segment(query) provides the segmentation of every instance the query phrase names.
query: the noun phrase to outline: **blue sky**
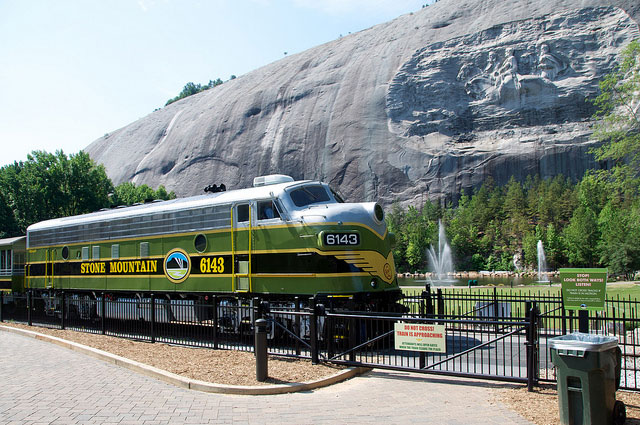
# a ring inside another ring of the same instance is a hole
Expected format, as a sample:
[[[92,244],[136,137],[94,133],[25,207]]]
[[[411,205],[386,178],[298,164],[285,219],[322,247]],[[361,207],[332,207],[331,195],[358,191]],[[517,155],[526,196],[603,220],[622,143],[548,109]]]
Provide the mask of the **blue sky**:
[[[22,160],[33,150],[55,151],[61,149],[67,154],[76,153],[104,134],[122,127],[148,114],[179,93],[187,82],[206,83],[211,79],[228,80],[231,75],[239,76],[283,57],[286,53],[293,54],[420,9],[428,0],[89,0],[0,0],[0,142],[2,146],[0,166]]]

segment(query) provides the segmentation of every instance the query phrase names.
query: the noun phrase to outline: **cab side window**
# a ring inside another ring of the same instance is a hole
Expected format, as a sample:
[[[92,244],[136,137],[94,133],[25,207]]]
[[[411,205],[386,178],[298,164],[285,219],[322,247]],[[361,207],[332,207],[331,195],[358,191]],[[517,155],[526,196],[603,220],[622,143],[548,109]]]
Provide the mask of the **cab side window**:
[[[242,204],[237,206],[237,221],[238,223],[247,222],[249,221],[249,205],[247,204]]]
[[[258,220],[265,220],[277,218],[281,218],[272,200],[268,201],[260,201],[257,203],[258,209]]]

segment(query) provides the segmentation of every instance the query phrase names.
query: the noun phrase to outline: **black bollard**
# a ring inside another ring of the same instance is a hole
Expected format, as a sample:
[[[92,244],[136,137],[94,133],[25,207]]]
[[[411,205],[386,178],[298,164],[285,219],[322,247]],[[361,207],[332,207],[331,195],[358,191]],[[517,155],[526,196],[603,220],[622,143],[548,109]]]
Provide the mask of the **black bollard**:
[[[256,377],[257,381],[262,382],[266,380],[268,375],[267,341],[267,321],[264,319],[259,319],[255,321],[255,345],[256,367]]]
[[[589,312],[586,310],[579,310],[578,312],[578,316],[579,332],[584,333],[589,333]]]

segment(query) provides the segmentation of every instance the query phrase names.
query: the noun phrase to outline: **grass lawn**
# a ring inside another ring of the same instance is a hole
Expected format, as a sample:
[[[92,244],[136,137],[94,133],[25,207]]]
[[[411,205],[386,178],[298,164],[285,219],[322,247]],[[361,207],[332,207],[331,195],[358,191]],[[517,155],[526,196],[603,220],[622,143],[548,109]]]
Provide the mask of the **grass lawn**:
[[[468,288],[464,286],[450,286],[441,288],[445,293],[458,292],[468,294],[493,294],[495,288],[498,294],[526,295],[531,294],[558,296],[560,295],[560,286],[556,284],[552,286],[544,285],[531,285],[511,287],[505,286],[481,286]],[[640,282],[611,282],[607,284],[607,298],[621,298],[640,301]],[[425,289],[422,287],[402,287],[403,294],[410,295],[418,295]],[[438,288],[432,287],[432,292]]]
[[[469,288],[464,286],[440,288],[445,295],[460,294],[461,298],[453,299],[449,298],[447,311],[454,312],[458,314],[468,314],[478,308],[478,302],[482,304],[492,301],[495,290],[499,301],[510,304],[510,311],[518,317],[522,316],[525,306],[524,301],[528,295],[541,301],[539,307],[544,315],[549,311],[554,317],[561,312],[553,313],[559,304],[555,301],[545,302],[544,297],[560,297],[561,287],[557,284],[552,286],[536,286],[532,285],[512,287],[502,286],[482,286]],[[630,329],[640,326],[640,282],[609,282],[607,286],[607,303],[604,311],[596,312],[590,312],[590,317],[622,317],[626,319],[625,328]],[[412,287],[404,287],[403,292],[408,295],[419,295],[424,288]],[[556,320],[545,322],[545,327],[556,328],[560,327],[560,322]],[[577,312],[565,311],[575,317],[571,320],[577,320]],[[431,288],[433,293],[438,288]],[[517,299],[510,299],[511,295]],[[475,317],[475,312],[470,314]]]

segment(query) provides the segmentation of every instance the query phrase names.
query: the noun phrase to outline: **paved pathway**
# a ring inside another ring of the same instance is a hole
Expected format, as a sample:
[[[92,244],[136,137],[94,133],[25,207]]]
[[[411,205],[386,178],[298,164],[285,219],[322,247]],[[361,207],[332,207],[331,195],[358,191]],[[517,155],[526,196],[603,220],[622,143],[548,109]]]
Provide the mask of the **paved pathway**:
[[[154,424],[177,423],[202,424],[210,423],[235,424],[409,424],[529,424],[526,420],[499,404],[491,403],[490,387],[497,384],[389,371],[375,371],[339,384],[309,392],[264,396],[243,396],[210,394],[179,388],[49,343],[10,333],[0,331],[0,424],[76,424]]]

